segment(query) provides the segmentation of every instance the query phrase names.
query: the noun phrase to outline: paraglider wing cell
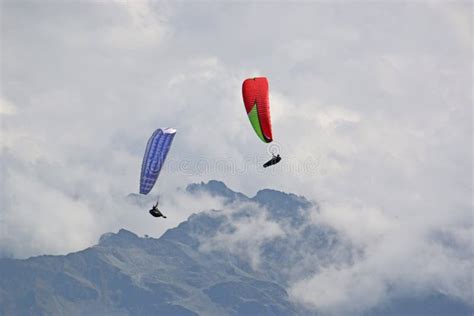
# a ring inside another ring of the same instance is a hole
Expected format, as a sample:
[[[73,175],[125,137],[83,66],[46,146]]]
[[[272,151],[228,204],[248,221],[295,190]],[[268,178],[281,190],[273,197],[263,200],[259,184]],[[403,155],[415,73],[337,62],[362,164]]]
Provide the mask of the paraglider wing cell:
[[[172,143],[176,130],[171,128],[165,129],[157,129],[149,139],[147,145],[143,159],[140,180],[140,194],[148,194],[153,187],[158,177]]]
[[[269,87],[267,78],[263,77],[259,77],[257,78],[253,78],[247,79],[243,82],[242,89],[243,98],[247,114],[252,125],[256,133],[261,140],[267,143],[273,141],[272,134],[269,104]]]

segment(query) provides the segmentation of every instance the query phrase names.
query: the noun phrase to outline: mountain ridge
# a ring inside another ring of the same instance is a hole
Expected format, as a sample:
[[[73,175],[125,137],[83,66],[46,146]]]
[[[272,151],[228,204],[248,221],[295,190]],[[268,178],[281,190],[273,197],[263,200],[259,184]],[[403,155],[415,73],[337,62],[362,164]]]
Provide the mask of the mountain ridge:
[[[125,229],[121,229],[116,233],[103,233],[96,245],[80,251],[58,256],[42,255],[22,260],[14,259],[0,259],[0,270],[5,277],[0,280],[0,314],[66,314],[70,315],[95,314],[145,314],[188,315],[207,314],[212,315],[257,313],[280,315],[297,312],[296,306],[289,302],[288,295],[283,287],[258,276],[249,265],[238,257],[227,254],[216,261],[212,257],[212,252],[200,252],[199,247],[204,237],[216,234],[225,218],[221,215],[200,212],[191,216],[176,227],[168,230],[160,238],[141,237]],[[250,201],[245,195],[232,191],[222,182],[212,181],[198,186],[188,186],[185,190],[191,194],[198,194],[204,191],[228,199],[229,203],[240,199]],[[223,291],[229,293],[222,297]]]
[[[80,251],[58,256],[45,255],[22,259],[0,259],[0,315],[154,315],[321,315],[315,311],[294,303],[287,290],[293,283],[334,264],[349,264],[364,255],[363,250],[356,247],[330,227],[312,222],[309,218],[311,210],[318,211],[318,205],[301,196],[269,189],[259,190],[253,198],[233,191],[219,180],[188,185],[185,190],[190,195],[208,194],[224,199],[223,211],[206,210],[190,215],[187,220],[168,230],[158,238],[142,237],[125,229],[101,235],[97,244]],[[442,296],[434,296],[433,301],[406,300],[394,306],[389,304],[368,311],[365,315],[423,315],[433,315],[433,310],[424,306],[428,301],[439,310],[455,311],[452,315],[470,315],[472,309]]]

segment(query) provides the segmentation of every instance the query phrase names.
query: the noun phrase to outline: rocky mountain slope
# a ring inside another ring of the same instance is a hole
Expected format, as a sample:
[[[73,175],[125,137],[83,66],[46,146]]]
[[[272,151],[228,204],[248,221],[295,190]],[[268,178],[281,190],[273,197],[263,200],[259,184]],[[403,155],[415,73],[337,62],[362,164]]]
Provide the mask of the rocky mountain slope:
[[[127,230],[104,234],[96,246],[63,256],[40,256],[24,260],[0,259],[0,315],[297,315],[317,314],[293,303],[286,291],[290,284],[328,265],[349,264],[363,253],[331,228],[314,224],[309,219],[310,211],[317,213],[317,205],[302,197],[273,190],[261,190],[252,198],[231,190],[219,181],[205,183],[189,185],[186,190],[189,195],[209,194],[223,199],[223,210],[207,210],[190,216],[187,220],[158,238],[140,237]],[[407,315],[434,314],[420,302],[409,300],[395,306],[385,306],[373,311],[374,315],[397,315],[400,311]],[[436,310],[451,306],[450,311],[456,311],[458,315],[469,315],[469,309],[463,305],[449,302],[443,297],[438,297],[433,304],[440,304]]]

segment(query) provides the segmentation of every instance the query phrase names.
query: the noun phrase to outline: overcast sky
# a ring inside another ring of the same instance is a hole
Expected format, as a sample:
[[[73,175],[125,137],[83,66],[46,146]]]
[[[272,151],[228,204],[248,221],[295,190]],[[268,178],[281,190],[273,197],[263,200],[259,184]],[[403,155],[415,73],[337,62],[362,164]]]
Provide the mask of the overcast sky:
[[[366,249],[369,257],[343,272],[330,270],[296,284],[291,290],[303,303],[323,309],[344,303],[360,288],[382,293],[383,284],[399,281],[409,287],[418,281],[466,301],[472,296],[473,215],[472,188],[472,6],[471,2],[359,2],[220,2],[1,1],[1,174],[0,254],[21,258],[44,253],[61,254],[94,244],[102,233],[122,228],[157,236],[198,210],[216,206],[217,201],[205,198],[197,203],[175,192],[176,187],[217,178],[236,190],[252,196],[261,188],[272,188],[299,194],[321,203],[321,212],[313,220],[326,222]],[[178,131],[164,169],[153,194],[161,194],[169,220],[151,222],[147,211],[126,203],[125,196],[137,192],[141,160],[148,136],[158,127],[175,127]],[[243,79],[255,76],[269,77],[274,143],[269,146],[261,142],[252,130],[242,103],[241,86]],[[339,286],[324,302],[305,296],[309,289],[314,293],[327,283]],[[280,164],[268,170],[260,167],[274,149],[284,157]],[[363,285],[353,278],[366,273],[368,277]]]

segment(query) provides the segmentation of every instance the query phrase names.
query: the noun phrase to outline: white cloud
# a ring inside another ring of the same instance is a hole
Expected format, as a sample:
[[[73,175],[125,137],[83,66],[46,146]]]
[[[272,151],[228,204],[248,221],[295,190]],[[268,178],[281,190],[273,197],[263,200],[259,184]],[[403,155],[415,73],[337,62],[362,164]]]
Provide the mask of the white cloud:
[[[244,260],[249,262],[252,268],[257,271],[260,267],[261,257],[261,248],[264,243],[272,240],[280,236],[284,236],[286,233],[279,223],[269,220],[265,209],[254,203],[239,203],[225,206],[225,213],[219,213],[217,214],[226,216],[226,221],[225,230],[220,230],[216,235],[209,239],[203,240],[200,249],[203,251],[210,251],[215,250],[228,251],[239,256]],[[251,214],[251,216],[241,215],[244,214]]]
[[[12,103],[5,99],[1,98],[0,99],[0,115],[12,115],[17,113],[17,109],[16,108]]]

